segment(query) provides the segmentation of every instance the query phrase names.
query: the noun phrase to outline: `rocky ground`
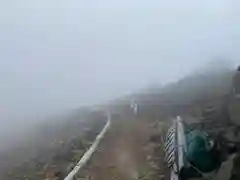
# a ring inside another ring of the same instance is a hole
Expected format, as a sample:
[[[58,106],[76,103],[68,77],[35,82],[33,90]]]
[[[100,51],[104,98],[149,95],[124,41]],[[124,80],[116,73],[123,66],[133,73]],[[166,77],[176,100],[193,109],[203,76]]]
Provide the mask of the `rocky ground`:
[[[87,149],[95,139],[98,133],[100,132],[106,121],[106,117],[99,117],[98,118],[88,119],[90,121],[84,121],[78,120],[70,121],[66,123],[59,125],[60,123],[56,124],[53,129],[52,127],[48,129],[44,128],[38,135],[32,135],[31,141],[25,143],[20,146],[16,147],[0,153],[0,180],[40,180],[47,179],[56,180],[63,179],[72,168],[78,161]]]

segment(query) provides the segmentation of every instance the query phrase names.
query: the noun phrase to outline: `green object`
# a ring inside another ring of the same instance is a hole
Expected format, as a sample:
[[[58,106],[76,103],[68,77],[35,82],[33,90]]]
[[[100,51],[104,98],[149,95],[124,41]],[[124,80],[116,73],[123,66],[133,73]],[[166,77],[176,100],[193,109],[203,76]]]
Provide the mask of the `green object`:
[[[213,171],[215,168],[216,170],[216,162],[215,162],[211,152],[211,147],[210,142],[206,135],[202,132],[198,130],[194,130],[187,133],[186,136],[187,151],[186,156],[189,162],[193,165],[199,170],[205,173]]]

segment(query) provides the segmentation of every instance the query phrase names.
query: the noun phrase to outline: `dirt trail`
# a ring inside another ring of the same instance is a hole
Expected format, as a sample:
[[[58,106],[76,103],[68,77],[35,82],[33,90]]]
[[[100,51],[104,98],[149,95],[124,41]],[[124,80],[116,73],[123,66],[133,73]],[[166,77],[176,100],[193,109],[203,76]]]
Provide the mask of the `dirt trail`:
[[[152,128],[147,122],[134,120],[124,120],[122,121],[114,122],[110,130],[107,134],[100,146],[98,150],[93,157],[84,171],[79,174],[78,179],[105,180],[128,180],[143,179],[148,180],[152,175],[151,180],[153,180],[153,176],[158,173],[158,168],[156,164],[153,164],[154,149],[154,145],[149,141],[151,137],[155,132]]]

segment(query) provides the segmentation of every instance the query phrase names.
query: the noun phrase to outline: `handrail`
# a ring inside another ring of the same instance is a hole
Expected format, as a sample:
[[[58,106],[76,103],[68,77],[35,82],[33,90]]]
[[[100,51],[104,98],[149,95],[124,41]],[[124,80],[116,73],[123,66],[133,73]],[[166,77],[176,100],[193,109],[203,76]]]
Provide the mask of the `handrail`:
[[[111,114],[109,113],[107,113],[107,122],[104,127],[100,133],[96,138],[94,142],[90,148],[88,150],[82,157],[80,160],[73,169],[64,179],[65,180],[73,180],[74,178],[81,168],[83,168],[85,164],[89,161],[93,154],[96,150],[100,142],[110,127],[111,123]]]

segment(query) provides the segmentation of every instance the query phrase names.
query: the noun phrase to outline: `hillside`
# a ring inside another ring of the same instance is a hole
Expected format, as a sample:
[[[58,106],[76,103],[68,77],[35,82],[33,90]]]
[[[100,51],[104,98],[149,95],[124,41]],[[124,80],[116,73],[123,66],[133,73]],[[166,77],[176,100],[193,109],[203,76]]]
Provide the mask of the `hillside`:
[[[163,178],[163,173],[159,169],[163,170],[163,160],[158,153],[162,154],[163,148],[160,141],[161,121],[167,121],[172,117],[179,115],[187,117],[199,117],[206,108],[213,107],[219,112],[218,117],[225,118],[224,113],[222,108],[230,91],[232,82],[232,78],[234,71],[230,69],[223,69],[219,71],[209,71],[199,72],[190,75],[174,83],[147,90],[115,100],[106,105],[102,106],[103,109],[109,108],[112,112],[113,116],[113,126],[100,148],[96,154],[85,169],[83,174],[79,174],[80,179],[91,175],[94,180],[103,177],[107,180],[115,176],[122,180],[141,178],[146,180]],[[20,179],[39,180],[45,178],[52,180],[58,178],[62,179],[71,169],[90,145],[103,126],[106,121],[106,117],[102,112],[86,108],[81,110],[77,110],[61,118],[66,120],[51,124],[47,124],[40,128],[28,142],[19,147],[13,149],[0,155],[1,164],[0,169],[1,179],[7,180]],[[137,116],[134,116],[130,108],[130,104],[133,100],[139,104],[139,112]],[[118,159],[119,158],[122,153],[122,158]],[[158,140],[155,142],[156,136]],[[108,172],[112,172],[111,176]]]
[[[155,94],[146,92],[142,93],[132,96],[133,99],[140,104],[140,110],[142,106],[143,112],[151,111],[151,114],[155,114],[158,115],[159,110],[164,112],[168,116],[173,116],[186,114],[193,113],[200,113],[198,111],[211,105],[215,106],[221,106],[224,102],[228,95],[231,90],[232,82],[234,71],[230,69],[225,70],[209,72],[203,72],[190,75],[176,82],[167,85],[161,88],[157,92],[155,88]]]

